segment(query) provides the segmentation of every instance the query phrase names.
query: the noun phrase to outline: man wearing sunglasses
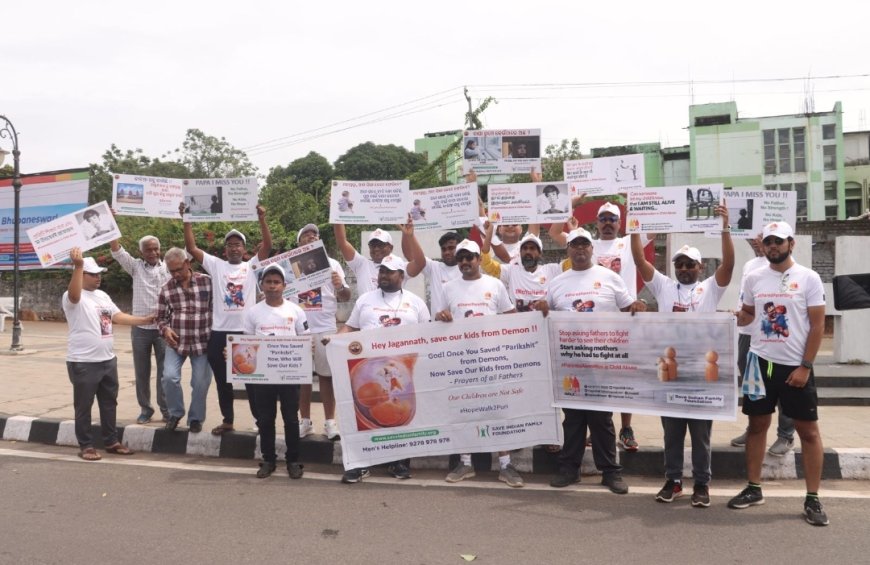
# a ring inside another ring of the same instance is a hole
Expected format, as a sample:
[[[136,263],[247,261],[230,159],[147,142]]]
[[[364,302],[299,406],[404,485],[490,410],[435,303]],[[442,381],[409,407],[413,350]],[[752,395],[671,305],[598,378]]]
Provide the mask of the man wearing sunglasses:
[[[830,523],[818,497],[823,459],[823,447],[818,425],[817,396],[813,373],[813,364],[823,337],[825,314],[825,296],[821,279],[817,273],[795,262],[792,255],[795,243],[791,226],[785,222],[774,222],[763,228],[762,245],[770,267],[758,269],[748,274],[744,283],[742,308],[736,313],[738,327],[754,324],[763,331],[753,331],[743,386],[743,413],[749,415],[749,427],[746,441],[747,487],[727,503],[730,508],[741,509],[765,503],[761,488],[761,475],[767,432],[778,401],[783,412],[792,419],[801,442],[803,468],[807,492],[804,504],[804,517],[810,525],[824,526]]]
[[[735,260],[727,207],[719,205],[714,210],[722,219],[722,261],[714,276],[703,281],[698,280],[703,266],[701,254],[697,248],[684,245],[672,256],[676,280],[671,279],[656,270],[652,263],[645,259],[640,234],[631,234],[631,247],[634,262],[645,284],[655,296],[660,312],[714,312],[731,279]],[[712,421],[707,420],[661,416],[664,435],[664,451],[666,483],[656,496],[657,502],[670,503],[683,494],[682,477],[685,435],[687,428],[691,437],[692,455],[692,474],[694,483],[691,503],[693,507],[704,508],[710,506],[709,485],[711,477],[711,443]]]

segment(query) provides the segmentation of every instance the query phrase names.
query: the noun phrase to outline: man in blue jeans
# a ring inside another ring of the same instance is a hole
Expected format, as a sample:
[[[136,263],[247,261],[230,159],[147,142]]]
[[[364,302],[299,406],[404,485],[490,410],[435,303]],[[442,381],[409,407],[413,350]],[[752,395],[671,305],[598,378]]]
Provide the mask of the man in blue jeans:
[[[163,374],[164,386],[169,414],[166,425],[167,430],[174,432],[185,413],[181,379],[181,368],[186,358],[190,359],[192,371],[191,386],[192,390],[187,422],[191,433],[200,433],[206,414],[206,400],[211,378],[211,373],[207,357],[207,350],[212,324],[212,284],[209,276],[192,271],[187,253],[179,248],[172,248],[166,254],[165,261],[172,278],[162,289],[158,297],[158,307],[157,324],[161,335],[167,344]]]
[[[111,255],[125,271],[131,276],[133,288],[132,303],[132,314],[138,316],[148,316],[156,311],[158,294],[170,277],[165,264],[160,258],[161,243],[155,236],[147,235],[140,239],[138,244],[141,258],[135,258],[121,246],[119,240],[110,241]],[[168,420],[168,412],[162,384],[165,344],[155,324],[131,327],[131,337],[135,375],[137,401],[140,407],[140,414],[137,419],[137,424],[145,424],[151,421],[155,411],[151,401],[151,390],[150,383],[152,350],[156,363],[156,400],[164,421]]]

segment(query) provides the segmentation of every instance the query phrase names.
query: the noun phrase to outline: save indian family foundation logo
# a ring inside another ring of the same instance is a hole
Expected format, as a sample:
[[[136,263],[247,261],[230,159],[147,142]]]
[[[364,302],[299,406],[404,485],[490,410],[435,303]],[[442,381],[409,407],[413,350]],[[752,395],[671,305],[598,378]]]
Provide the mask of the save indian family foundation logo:
[[[362,344],[357,341],[352,341],[348,346],[348,351],[353,355],[358,355],[362,353],[363,349]]]
[[[563,379],[562,385],[563,387],[563,393],[567,396],[580,396],[580,382],[579,378],[575,375],[566,375]]]
[[[601,282],[596,280],[596,281],[593,282],[593,289],[597,290],[601,288]]]

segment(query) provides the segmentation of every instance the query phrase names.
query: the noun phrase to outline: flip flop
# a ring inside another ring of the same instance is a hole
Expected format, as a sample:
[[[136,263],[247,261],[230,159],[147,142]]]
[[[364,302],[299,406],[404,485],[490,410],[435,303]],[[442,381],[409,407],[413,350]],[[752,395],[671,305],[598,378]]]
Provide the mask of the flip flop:
[[[126,456],[129,455],[133,455],[134,453],[133,451],[119,442],[111,446],[105,448],[107,453]]]
[[[92,447],[87,448],[83,449],[77,454],[80,458],[86,461],[98,461],[102,458],[100,454]]]
[[[216,436],[220,436],[227,432],[234,431],[234,428],[232,424],[223,423],[216,427],[211,430],[211,434]]]

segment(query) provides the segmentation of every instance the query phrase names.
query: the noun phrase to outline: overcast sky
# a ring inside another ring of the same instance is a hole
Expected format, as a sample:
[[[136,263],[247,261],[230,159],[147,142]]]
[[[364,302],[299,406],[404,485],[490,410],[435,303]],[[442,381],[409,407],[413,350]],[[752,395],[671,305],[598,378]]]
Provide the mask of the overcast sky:
[[[576,137],[583,148],[657,141],[666,146],[686,144],[689,104],[735,100],[741,117],[800,113],[807,90],[812,91],[816,111],[827,111],[842,100],[845,131],[870,129],[870,66],[866,54],[866,9],[854,2],[641,2],[518,2],[298,2],[150,1],[145,3],[44,1],[5,2],[0,11],[0,113],[8,116],[19,130],[23,173],[70,168],[95,163],[112,143],[157,156],[180,145],[187,128],[198,128],[247,151],[262,174],[315,150],[332,160],[359,142],[394,143],[413,149],[413,140],[425,133],[462,128],[466,106],[461,87],[468,85],[475,105],[489,94],[500,100],[483,115],[487,128],[541,128],[545,144]],[[812,80],[774,80],[810,76]],[[0,148],[11,149],[7,140],[0,140]]]

